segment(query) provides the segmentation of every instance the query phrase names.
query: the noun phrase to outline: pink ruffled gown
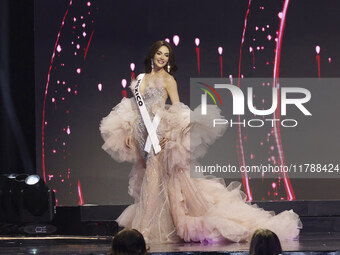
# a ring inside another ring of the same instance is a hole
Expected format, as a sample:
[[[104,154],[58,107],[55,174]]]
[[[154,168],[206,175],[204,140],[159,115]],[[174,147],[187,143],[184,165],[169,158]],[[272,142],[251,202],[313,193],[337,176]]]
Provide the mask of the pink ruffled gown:
[[[222,135],[225,129],[210,128],[213,118],[222,118],[219,109],[213,105],[209,106],[209,116],[202,118],[199,107],[192,112],[189,107],[181,103],[176,103],[170,106],[165,104],[167,94],[163,86],[164,82],[161,78],[148,83],[143,97],[151,118],[157,114],[161,119],[157,132],[159,138],[166,136],[170,138],[163,150],[155,156],[152,148],[149,154],[143,151],[147,136],[147,132],[134,98],[123,98],[121,102],[113,108],[110,114],[101,121],[100,129],[104,142],[103,149],[119,162],[125,161],[132,162],[133,166],[129,178],[129,194],[136,200],[120,216],[117,220],[120,226],[134,228],[140,231],[149,243],[160,243],[184,241],[216,242],[227,240],[235,242],[247,241],[257,228],[266,228],[275,232],[281,240],[292,239],[298,237],[301,222],[298,216],[292,210],[283,212],[275,216],[273,212],[266,211],[254,205],[247,204],[245,195],[240,189],[242,184],[235,182],[231,183],[227,188],[221,179],[190,178],[190,160],[194,160],[205,154],[208,145],[213,143],[218,136]],[[125,141],[128,136],[132,136],[132,149],[126,146]],[[195,137],[195,144],[190,144],[190,134]],[[136,83],[132,82],[130,89],[134,89]]]

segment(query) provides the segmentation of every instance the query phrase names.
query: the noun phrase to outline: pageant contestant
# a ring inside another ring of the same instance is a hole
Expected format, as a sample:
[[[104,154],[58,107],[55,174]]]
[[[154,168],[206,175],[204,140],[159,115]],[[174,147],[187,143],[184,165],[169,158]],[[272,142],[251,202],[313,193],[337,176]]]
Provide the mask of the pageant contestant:
[[[298,236],[301,225],[298,215],[291,210],[283,212],[275,216],[272,212],[268,212],[247,203],[245,194],[240,190],[241,183],[231,183],[227,188],[220,179],[190,178],[190,162],[205,154],[208,145],[213,143],[225,131],[223,127],[211,129],[211,119],[222,118],[220,111],[215,105],[208,105],[209,116],[201,118],[199,106],[192,113],[189,107],[180,102],[176,82],[173,75],[177,68],[175,62],[174,52],[170,44],[165,41],[157,41],[151,47],[145,59],[145,73],[139,75],[136,80],[132,82],[131,87],[134,97],[129,99],[125,98],[116,106],[112,110],[110,114],[101,121],[100,129],[104,142],[103,149],[119,162],[126,161],[133,163],[129,181],[129,194],[136,200],[120,216],[117,220],[120,226],[136,229],[142,233],[148,243],[159,243],[184,241],[217,242],[225,240],[236,242],[249,240],[255,230],[259,228],[265,228],[274,231],[281,240],[292,239]],[[164,104],[169,96],[172,105]],[[195,137],[195,142],[191,141],[190,147],[190,135]]]

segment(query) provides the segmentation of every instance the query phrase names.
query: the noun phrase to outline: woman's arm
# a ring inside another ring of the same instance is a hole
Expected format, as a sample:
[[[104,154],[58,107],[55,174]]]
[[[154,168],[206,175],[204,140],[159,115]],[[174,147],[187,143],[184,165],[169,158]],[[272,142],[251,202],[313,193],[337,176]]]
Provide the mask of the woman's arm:
[[[169,96],[172,103],[173,104],[179,102],[181,102],[180,101],[177,88],[177,83],[175,79],[171,76],[170,78],[166,79],[165,86],[165,88]]]
[[[173,104],[180,102],[177,87],[177,83],[175,79],[172,76],[165,80],[165,88],[169,96],[172,103]],[[160,141],[161,148],[164,149],[166,144],[169,140],[169,138],[171,133],[169,130],[165,135]]]

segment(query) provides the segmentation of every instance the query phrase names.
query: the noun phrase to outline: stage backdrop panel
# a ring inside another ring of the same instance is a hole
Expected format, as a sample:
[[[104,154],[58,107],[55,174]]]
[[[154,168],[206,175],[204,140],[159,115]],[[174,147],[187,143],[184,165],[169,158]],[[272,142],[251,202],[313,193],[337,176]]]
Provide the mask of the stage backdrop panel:
[[[237,0],[195,1],[180,1],[162,2],[158,1],[60,0],[35,0],[35,41],[37,161],[38,171],[55,191],[59,205],[108,204],[127,204],[133,201],[127,194],[128,178],[131,164],[114,162],[101,148],[103,142],[99,132],[99,123],[122,98],[125,91],[130,98],[132,93],[121,85],[124,78],[129,86],[131,76],[144,72],[143,61],[149,47],[154,41],[169,38],[174,47],[178,71],[175,75],[181,100],[189,106],[190,78],[199,77],[249,78],[254,77],[315,77],[336,77],[340,68],[338,43],[340,38],[337,26],[340,22],[337,12],[340,6],[338,0],[260,1]],[[315,154],[318,147],[320,155],[336,155],[334,151],[330,152],[326,142],[339,145],[339,135],[335,128],[339,123],[335,109],[331,109],[333,118],[314,129],[293,131],[281,130],[281,135],[284,154],[287,161],[293,161],[303,149],[304,155]],[[339,179],[291,179],[291,186],[296,199],[340,199]],[[287,199],[283,184],[279,182],[279,195],[274,198],[268,195],[272,190],[271,184],[259,179],[252,181],[253,200]],[[227,149],[232,162],[238,162],[238,133],[234,130],[228,130],[229,142]],[[313,104],[328,105],[327,97],[312,94]],[[250,146],[257,155],[263,154],[263,148],[254,143]],[[227,183],[235,179],[242,182],[242,175],[232,179],[226,178]],[[333,100],[339,94],[340,88],[331,95]],[[174,35],[179,37],[178,45],[174,45]],[[130,68],[130,62],[135,64],[134,74]],[[276,51],[280,49],[280,60],[277,59]]]

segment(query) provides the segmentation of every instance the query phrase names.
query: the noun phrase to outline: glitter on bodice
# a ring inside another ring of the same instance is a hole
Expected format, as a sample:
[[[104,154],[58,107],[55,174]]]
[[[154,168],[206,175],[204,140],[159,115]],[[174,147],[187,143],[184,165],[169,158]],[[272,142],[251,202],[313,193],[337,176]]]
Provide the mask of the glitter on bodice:
[[[142,96],[150,117],[152,121],[158,110],[164,109],[166,100],[166,92],[164,88],[160,86],[147,86]],[[152,147],[150,154],[144,151],[145,144],[148,134],[141,115],[138,116],[137,123],[137,135],[136,139],[138,143],[141,155],[146,162],[150,157],[152,155],[154,155],[154,151]],[[156,132],[160,140],[161,134],[156,131]]]

